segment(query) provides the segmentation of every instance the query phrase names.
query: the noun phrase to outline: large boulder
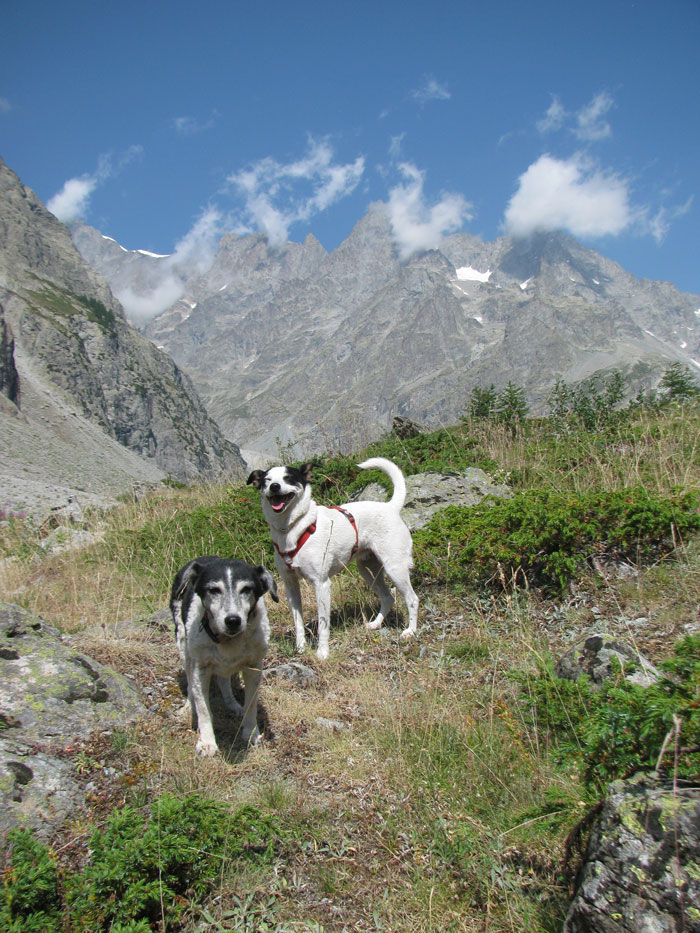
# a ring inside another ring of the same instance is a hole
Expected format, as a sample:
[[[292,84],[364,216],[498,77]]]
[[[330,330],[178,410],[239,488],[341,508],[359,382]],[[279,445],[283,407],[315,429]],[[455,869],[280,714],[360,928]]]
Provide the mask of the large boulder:
[[[75,767],[61,754],[77,740],[88,738],[94,733],[124,728],[146,713],[136,688],[120,675],[72,648],[67,638],[40,618],[17,606],[0,603],[0,841],[13,826],[25,826],[46,832],[51,825],[61,821],[83,798]]]
[[[435,512],[452,505],[472,506],[477,504],[486,496],[508,497],[512,494],[507,486],[494,483],[492,479],[481,469],[473,467],[459,473],[427,472],[406,477],[407,495],[402,515],[412,532],[425,526]],[[388,497],[383,487],[377,483],[372,483],[363,489],[356,498],[373,501],[385,501]]]
[[[591,834],[576,893],[564,925],[566,933],[700,933],[700,787],[678,785],[649,774],[639,774],[627,781],[617,781],[610,785],[600,814]]]

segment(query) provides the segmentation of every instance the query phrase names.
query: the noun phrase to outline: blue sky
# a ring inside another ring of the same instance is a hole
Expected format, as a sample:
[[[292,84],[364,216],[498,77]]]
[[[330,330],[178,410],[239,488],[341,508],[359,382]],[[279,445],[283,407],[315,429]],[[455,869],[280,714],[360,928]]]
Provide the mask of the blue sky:
[[[524,235],[534,229],[565,229],[639,276],[671,281],[683,290],[700,293],[700,5],[698,0],[537,0],[525,4],[501,0],[324,2],[140,2],[3,0],[0,36],[0,155],[62,220],[77,216],[128,247],[162,253],[197,251],[203,262],[222,232],[264,230],[273,244],[312,233],[331,251],[374,203],[385,203],[400,256],[439,244],[440,236],[463,229],[490,241],[506,231]]]

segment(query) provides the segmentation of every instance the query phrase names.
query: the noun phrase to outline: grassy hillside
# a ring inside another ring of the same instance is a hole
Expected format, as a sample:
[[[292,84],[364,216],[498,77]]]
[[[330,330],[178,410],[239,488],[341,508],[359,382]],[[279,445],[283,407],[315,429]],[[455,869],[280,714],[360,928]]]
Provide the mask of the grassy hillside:
[[[170,582],[179,565],[200,553],[230,554],[272,566],[270,545],[256,493],[244,486],[168,490],[87,521],[105,533],[101,543],[46,556],[37,531],[15,517],[1,524],[3,562],[0,599],[22,604],[64,629],[83,650],[134,678],[148,690],[154,715],[132,731],[87,743],[77,753],[81,771],[95,786],[85,812],[79,813],[47,850],[18,837],[0,901],[0,920],[10,929],[66,929],[296,931],[551,931],[561,929],[577,859],[565,842],[613,777],[654,765],[674,712],[682,716],[685,746],[697,745],[700,656],[700,520],[696,490],[700,489],[700,406],[692,397],[657,405],[638,404],[620,412],[601,404],[598,416],[586,419],[570,400],[545,420],[502,417],[488,405],[456,426],[403,442],[392,436],[350,457],[329,456],[315,462],[317,499],[341,503],[367,476],[355,464],[369,455],[390,456],[408,473],[482,466],[515,491],[508,503],[448,509],[415,536],[416,582],[421,601],[418,638],[400,643],[398,623],[377,634],[362,626],[373,614],[373,600],[353,570],[334,580],[331,657],[321,664],[312,653],[302,659],[317,675],[311,686],[270,678],[261,691],[268,741],[248,752],[236,741],[236,721],[219,716],[222,759],[201,761],[194,756],[194,738],[179,715],[178,661],[170,627],[151,620],[167,603]],[[650,702],[618,683],[602,696],[553,676],[553,661],[590,630],[616,633],[669,672]],[[267,668],[296,656],[290,614],[284,599],[269,606],[273,635]],[[700,774],[700,756],[691,752],[676,762],[682,774]],[[27,924],[41,890],[46,919]],[[305,589],[307,619],[314,619],[313,596]],[[11,926],[21,907],[25,925]]]

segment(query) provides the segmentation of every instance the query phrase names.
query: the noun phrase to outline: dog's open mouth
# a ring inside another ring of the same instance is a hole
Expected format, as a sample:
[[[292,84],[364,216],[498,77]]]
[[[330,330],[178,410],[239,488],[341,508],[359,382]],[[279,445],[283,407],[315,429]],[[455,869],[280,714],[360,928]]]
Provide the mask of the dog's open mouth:
[[[293,498],[295,493],[290,493],[283,495],[272,495],[268,497],[268,500],[272,509],[276,512],[282,512]]]

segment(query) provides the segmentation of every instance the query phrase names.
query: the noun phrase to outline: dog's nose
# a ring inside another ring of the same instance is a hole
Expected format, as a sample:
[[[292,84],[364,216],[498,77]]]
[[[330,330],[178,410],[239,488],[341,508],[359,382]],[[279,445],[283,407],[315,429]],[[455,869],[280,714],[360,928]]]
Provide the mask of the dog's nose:
[[[235,614],[231,614],[226,616],[224,620],[226,626],[227,632],[234,633],[239,631],[242,625],[242,620],[240,616]]]
[[[274,494],[278,494],[280,490],[280,484],[276,482],[272,482],[274,483],[271,483],[269,488],[270,492]]]

